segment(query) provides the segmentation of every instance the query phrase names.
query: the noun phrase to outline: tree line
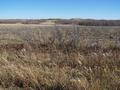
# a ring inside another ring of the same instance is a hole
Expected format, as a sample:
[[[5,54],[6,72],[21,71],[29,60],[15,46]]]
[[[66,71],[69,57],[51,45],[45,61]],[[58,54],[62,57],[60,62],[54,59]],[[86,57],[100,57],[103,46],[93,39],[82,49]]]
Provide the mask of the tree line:
[[[65,24],[63,25],[72,24],[76,25],[91,26],[120,26],[120,20],[101,20],[87,19],[6,19],[8,20],[4,19],[5,20],[1,19],[0,22],[0,24],[18,24],[16,23],[25,24],[41,24],[42,22],[46,22],[47,20],[51,20],[52,21],[56,24]]]

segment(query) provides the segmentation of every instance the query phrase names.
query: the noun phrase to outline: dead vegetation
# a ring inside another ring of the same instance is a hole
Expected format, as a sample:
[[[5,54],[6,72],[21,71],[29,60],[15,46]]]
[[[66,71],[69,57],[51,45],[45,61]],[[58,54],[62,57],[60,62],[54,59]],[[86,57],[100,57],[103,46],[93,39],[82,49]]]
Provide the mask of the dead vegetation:
[[[0,35],[1,39],[0,44],[0,82],[1,90],[38,90],[120,90],[120,46],[119,39],[120,27],[94,27],[72,26],[43,26],[45,27],[40,26],[18,25],[7,26],[1,25],[0,28]]]

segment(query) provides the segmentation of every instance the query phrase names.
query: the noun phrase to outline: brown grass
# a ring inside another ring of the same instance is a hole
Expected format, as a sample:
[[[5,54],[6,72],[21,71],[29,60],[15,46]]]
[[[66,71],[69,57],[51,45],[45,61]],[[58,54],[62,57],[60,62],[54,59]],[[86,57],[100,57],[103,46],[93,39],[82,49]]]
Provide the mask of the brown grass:
[[[14,25],[10,26],[4,25],[0,25],[0,40],[1,38],[0,45],[0,89],[11,90],[120,90],[120,52],[119,39],[120,27],[89,27],[69,26],[45,26],[43,27],[38,25],[38,26],[23,25],[19,26]]]

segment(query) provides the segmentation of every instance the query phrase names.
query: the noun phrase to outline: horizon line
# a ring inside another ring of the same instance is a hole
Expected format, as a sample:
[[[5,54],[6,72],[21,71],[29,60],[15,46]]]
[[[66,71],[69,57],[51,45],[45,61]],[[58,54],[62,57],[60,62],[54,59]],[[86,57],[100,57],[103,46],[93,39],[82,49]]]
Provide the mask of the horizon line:
[[[49,19],[53,20],[57,19],[56,20],[58,19],[65,20],[63,19],[68,20],[74,19],[79,20],[120,20],[120,19],[108,19],[100,18],[102,19],[94,18],[0,18],[0,20],[49,20]]]

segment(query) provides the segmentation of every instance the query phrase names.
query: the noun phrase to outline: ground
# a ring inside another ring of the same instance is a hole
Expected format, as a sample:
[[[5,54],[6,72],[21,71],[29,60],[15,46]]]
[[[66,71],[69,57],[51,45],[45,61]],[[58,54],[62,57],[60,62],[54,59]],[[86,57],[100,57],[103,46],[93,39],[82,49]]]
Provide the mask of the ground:
[[[0,89],[11,90],[119,90],[120,88],[120,45],[119,41],[120,27],[114,26],[115,27],[109,26],[108,27],[102,26],[89,26],[67,25],[37,25],[33,24],[29,25],[21,24],[1,24],[0,27]]]

